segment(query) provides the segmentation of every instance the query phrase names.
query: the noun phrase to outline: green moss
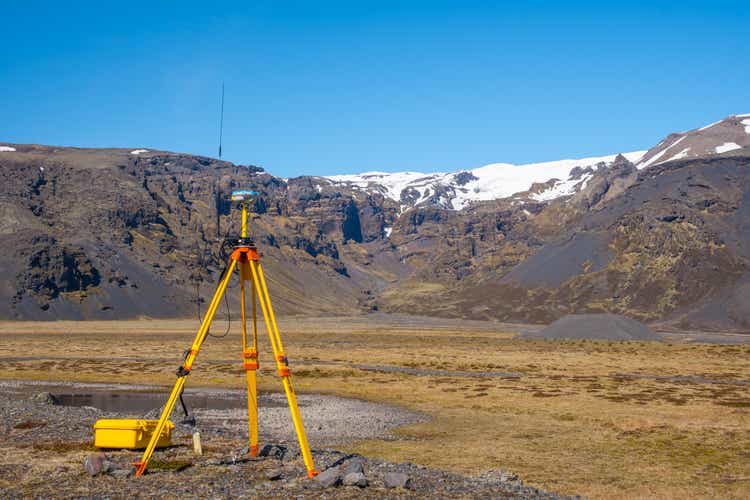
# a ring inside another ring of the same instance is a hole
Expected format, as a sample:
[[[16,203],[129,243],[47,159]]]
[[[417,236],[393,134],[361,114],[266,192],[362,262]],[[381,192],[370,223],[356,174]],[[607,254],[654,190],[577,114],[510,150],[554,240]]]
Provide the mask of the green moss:
[[[148,466],[149,470],[154,471],[180,471],[192,466],[192,462],[188,461],[183,461],[177,460],[171,461],[151,460]]]

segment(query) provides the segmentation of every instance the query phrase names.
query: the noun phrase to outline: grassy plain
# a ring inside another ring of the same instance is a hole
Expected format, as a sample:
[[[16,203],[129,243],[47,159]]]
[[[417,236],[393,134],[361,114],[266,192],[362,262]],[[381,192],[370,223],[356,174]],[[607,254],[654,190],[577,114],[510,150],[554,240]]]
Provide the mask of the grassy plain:
[[[402,406],[431,416],[429,421],[399,429],[395,440],[373,440],[354,444],[350,450],[395,461],[409,461],[469,474],[501,468],[519,473],[527,482],[557,492],[584,495],[593,498],[746,498],[750,497],[750,370],[750,345],[719,345],[672,343],[551,342],[514,340],[514,328],[489,323],[382,320],[363,318],[306,319],[286,318],[279,321],[298,391],[336,394]],[[171,384],[183,351],[190,346],[197,321],[173,321],[0,323],[0,378],[23,379]],[[226,339],[208,338],[188,385],[242,387],[239,335],[235,330]],[[374,371],[353,366],[366,364],[449,371],[518,373],[521,378],[479,378]],[[266,337],[261,336],[261,388],[279,390]],[[223,324],[217,323],[215,333],[223,333]]]

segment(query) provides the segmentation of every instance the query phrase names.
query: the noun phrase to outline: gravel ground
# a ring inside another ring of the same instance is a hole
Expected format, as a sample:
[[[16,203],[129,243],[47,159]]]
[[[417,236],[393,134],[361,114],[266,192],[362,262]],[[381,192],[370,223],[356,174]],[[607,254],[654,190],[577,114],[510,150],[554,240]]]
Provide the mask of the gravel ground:
[[[387,406],[328,396],[302,395],[300,401],[313,448],[316,467],[324,473],[315,480],[308,480],[293,436],[282,394],[268,395],[261,401],[262,457],[253,458],[248,455],[243,437],[246,433],[245,411],[241,409],[196,410],[195,415],[202,438],[204,455],[196,458],[191,447],[193,427],[179,424],[173,433],[173,446],[155,453],[149,473],[140,478],[132,477],[131,463],[140,459],[140,452],[124,450],[106,450],[105,470],[93,476],[84,469],[84,461],[100,451],[92,447],[92,425],[98,418],[115,418],[128,416],[91,407],[70,407],[55,405],[41,384],[0,382],[0,495],[4,498],[52,497],[139,498],[158,497],[221,498],[283,497],[308,498],[531,498],[557,499],[562,497],[523,485],[521,478],[507,471],[491,471],[479,477],[466,477],[408,463],[395,464],[372,458],[350,455],[331,449],[332,444],[373,437],[388,438],[391,427],[420,420],[422,416]],[[359,478],[360,487],[340,484],[345,479]],[[86,390],[103,390],[100,384],[86,384]],[[346,475],[361,470],[362,476]]]

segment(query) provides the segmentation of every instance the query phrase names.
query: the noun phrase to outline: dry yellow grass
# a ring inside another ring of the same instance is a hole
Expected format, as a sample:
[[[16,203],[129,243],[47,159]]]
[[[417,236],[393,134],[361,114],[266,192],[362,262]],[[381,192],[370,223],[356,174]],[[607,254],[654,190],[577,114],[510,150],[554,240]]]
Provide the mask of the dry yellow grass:
[[[299,391],[331,393],[404,406],[433,417],[427,422],[398,430],[398,440],[358,442],[352,450],[396,461],[406,460],[470,474],[500,467],[518,472],[530,483],[559,492],[581,494],[594,498],[747,498],[750,494],[750,386],[741,383],[750,379],[750,346],[596,342],[586,341],[555,343],[510,340],[515,333],[474,324],[427,323],[423,326],[370,323],[367,319],[282,319],[282,334]],[[196,321],[0,323],[0,377],[170,384],[182,353],[191,343]],[[240,387],[242,382],[237,332],[224,339],[209,339],[188,384]],[[388,365],[426,369],[521,373],[521,379],[447,377],[375,372],[354,368],[352,364]],[[266,339],[262,337],[260,386],[269,390],[278,390]],[[691,380],[654,377],[699,377]],[[216,333],[223,333],[223,325],[216,324]]]

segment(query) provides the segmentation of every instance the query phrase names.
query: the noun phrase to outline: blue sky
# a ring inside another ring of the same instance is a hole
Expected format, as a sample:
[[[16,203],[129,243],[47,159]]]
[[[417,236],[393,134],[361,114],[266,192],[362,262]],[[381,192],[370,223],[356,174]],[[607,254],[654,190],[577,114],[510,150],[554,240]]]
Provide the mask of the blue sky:
[[[417,2],[381,2],[152,2],[44,3],[16,2],[3,6],[0,39],[0,141],[98,147],[146,147],[216,156],[220,86],[225,81],[224,159],[261,166],[279,176],[320,175],[377,170],[449,171],[502,161],[518,163],[601,155],[648,148],[669,132],[691,129],[735,113],[750,113],[749,2],[632,2]]]

